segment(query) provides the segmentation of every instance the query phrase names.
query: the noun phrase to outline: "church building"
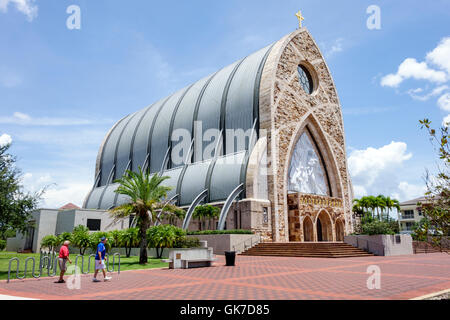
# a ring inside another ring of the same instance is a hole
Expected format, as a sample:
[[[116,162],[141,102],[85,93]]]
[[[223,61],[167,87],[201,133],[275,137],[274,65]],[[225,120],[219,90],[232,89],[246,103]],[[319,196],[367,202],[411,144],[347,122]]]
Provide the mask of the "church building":
[[[352,232],[352,186],[348,170],[342,111],[336,89],[328,66],[313,38],[306,28],[300,28],[272,44],[158,101],[146,108],[130,114],[117,122],[107,134],[100,148],[96,162],[94,186],[85,199],[83,209],[107,210],[128,201],[125,197],[114,192],[118,186],[114,181],[124,175],[127,170],[137,171],[139,167],[169,177],[163,184],[172,187],[167,197],[173,203],[186,209],[187,213],[182,225],[184,229],[195,230],[199,228],[191,216],[196,206],[207,203],[220,207],[222,211],[216,227],[220,229],[249,229],[261,235],[265,242],[342,241],[344,236]]]

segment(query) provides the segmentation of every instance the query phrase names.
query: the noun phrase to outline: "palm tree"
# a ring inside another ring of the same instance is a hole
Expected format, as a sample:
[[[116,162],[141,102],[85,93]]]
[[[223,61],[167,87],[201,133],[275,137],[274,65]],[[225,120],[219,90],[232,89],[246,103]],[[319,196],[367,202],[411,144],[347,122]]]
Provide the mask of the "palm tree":
[[[375,210],[377,207],[377,201],[376,197],[372,196],[369,196],[364,198],[368,199],[367,200],[367,207],[371,209],[372,217],[373,218],[375,218]]]
[[[121,178],[113,182],[120,184],[115,192],[130,197],[128,202],[110,210],[116,221],[135,214],[137,219],[137,224],[139,227],[140,253],[139,264],[145,264],[148,262],[147,249],[147,238],[146,234],[149,227],[155,224],[156,221],[160,221],[158,215],[161,208],[169,211],[176,206],[161,202],[167,197],[167,193],[172,187],[162,186],[161,183],[170,177],[155,174],[150,177],[150,172],[144,171],[139,167],[139,173],[127,170],[125,175]]]
[[[378,216],[379,221],[381,221],[383,216],[384,211],[386,208],[386,197],[383,195],[378,195],[376,198],[376,200]],[[381,212],[381,216],[380,214]]]

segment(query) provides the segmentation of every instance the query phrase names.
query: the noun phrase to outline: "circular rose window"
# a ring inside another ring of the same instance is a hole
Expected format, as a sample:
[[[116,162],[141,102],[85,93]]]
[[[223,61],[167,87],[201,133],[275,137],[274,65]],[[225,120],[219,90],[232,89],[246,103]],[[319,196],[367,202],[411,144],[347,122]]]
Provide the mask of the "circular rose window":
[[[299,81],[300,85],[307,94],[312,94],[314,89],[314,86],[313,79],[309,71],[305,66],[299,64],[298,69],[299,77]]]

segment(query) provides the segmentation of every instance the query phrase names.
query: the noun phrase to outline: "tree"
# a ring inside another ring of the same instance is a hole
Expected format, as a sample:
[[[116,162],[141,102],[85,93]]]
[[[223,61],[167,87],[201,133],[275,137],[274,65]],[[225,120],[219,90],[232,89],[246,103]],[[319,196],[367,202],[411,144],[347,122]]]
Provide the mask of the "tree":
[[[82,225],[78,225],[73,229],[72,236],[73,245],[78,248],[79,248],[81,256],[82,254],[83,256],[87,248],[91,247],[91,240],[88,228]]]
[[[57,236],[58,244],[59,245],[60,245],[64,243],[64,241],[68,241],[72,242],[72,233],[66,232],[64,232]]]
[[[211,220],[215,218],[218,218],[220,214],[220,209],[217,207],[207,204],[205,205],[197,206],[194,211],[193,216],[195,219],[199,219],[201,222],[202,228],[205,229],[206,227],[206,220],[209,220],[209,229],[211,229]]]
[[[31,226],[29,222],[30,220],[32,211],[36,209],[42,196],[45,191],[45,188],[40,191],[33,194],[24,192],[20,181],[22,176],[21,171],[15,166],[16,158],[8,153],[8,149],[10,148],[10,144],[0,146],[0,237],[4,237],[3,235],[11,230],[18,231],[25,234],[27,228]]]
[[[172,225],[159,225],[151,227],[147,230],[147,236],[149,247],[153,247],[156,248],[157,258],[161,258],[164,248],[169,248],[173,247],[175,243],[180,242],[180,239],[186,237],[186,232],[180,228],[178,228]]]
[[[116,248],[121,246],[121,232],[118,230],[114,230],[109,232],[107,237],[109,240],[112,248]]]
[[[53,235],[48,235],[41,239],[41,247],[46,248],[52,253],[58,245],[59,244],[59,240],[57,236]]]
[[[166,212],[173,212],[177,207],[161,199],[167,198],[167,192],[173,188],[161,185],[163,181],[170,178],[166,176],[162,177],[156,174],[150,177],[150,173],[147,171],[144,172],[139,166],[139,173],[127,170],[125,175],[121,178],[114,181],[120,185],[115,192],[129,197],[128,202],[110,210],[110,212],[114,217],[115,221],[129,216],[135,213],[137,220],[137,224],[139,227],[140,253],[139,264],[146,264],[148,260],[147,251],[147,231],[150,226],[154,225],[156,221],[161,221],[158,216],[162,208]]]
[[[185,217],[186,213],[186,211],[180,208],[173,208],[172,211],[174,212],[165,212],[165,215],[168,216],[168,220],[169,224],[175,225],[175,222],[176,220],[183,221]]]
[[[120,233],[120,243],[125,247],[126,253],[126,258],[130,257],[131,253],[131,249],[139,245],[139,240],[138,236],[139,232],[138,228],[128,228],[130,229],[122,230]]]
[[[105,244],[105,248],[107,253],[109,252],[112,246],[112,244],[109,238],[108,237],[108,232],[100,231],[99,232],[95,232],[91,234],[90,235],[90,246],[94,253],[96,253],[98,244],[101,242],[101,238],[106,237],[104,238],[108,238],[108,240]]]
[[[437,174],[431,175],[427,169],[425,179],[427,188],[426,199],[422,206],[422,210],[423,214],[426,219],[422,226],[415,231],[418,237],[440,248],[441,250],[448,246],[448,238],[450,235],[450,147],[448,143],[449,137],[449,123],[441,127],[437,130],[431,127],[432,122],[428,119],[420,120],[421,128],[427,130],[430,140],[439,158],[439,163],[437,169]]]

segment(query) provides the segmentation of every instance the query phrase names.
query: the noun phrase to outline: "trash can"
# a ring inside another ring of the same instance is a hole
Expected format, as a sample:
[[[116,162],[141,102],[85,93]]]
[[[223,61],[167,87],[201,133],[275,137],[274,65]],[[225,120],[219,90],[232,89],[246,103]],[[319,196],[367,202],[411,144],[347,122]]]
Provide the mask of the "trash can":
[[[236,252],[234,251],[225,251],[226,266],[235,266],[235,262]]]

